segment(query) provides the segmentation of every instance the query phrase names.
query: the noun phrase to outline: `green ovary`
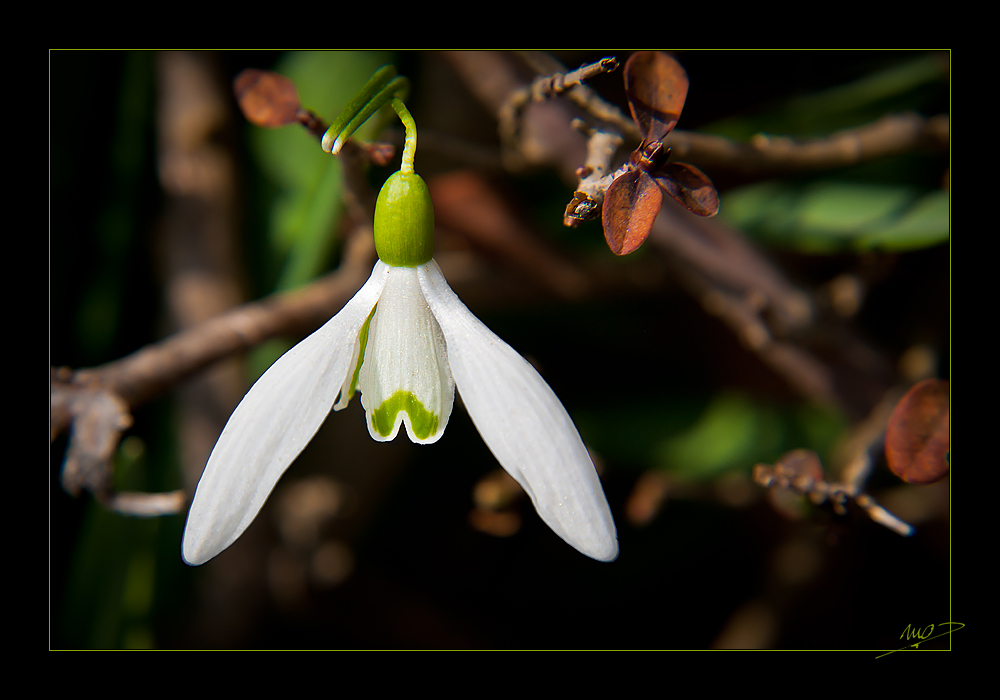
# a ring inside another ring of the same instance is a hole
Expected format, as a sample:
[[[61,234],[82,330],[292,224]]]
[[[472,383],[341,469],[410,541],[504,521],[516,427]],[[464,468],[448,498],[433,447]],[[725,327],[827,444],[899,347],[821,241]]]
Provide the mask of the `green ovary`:
[[[423,179],[415,173],[395,172],[384,184],[377,198],[373,225],[376,250],[381,260],[389,265],[397,267],[414,267],[429,262],[433,253],[434,215],[432,202],[428,187]]]
[[[383,402],[372,414],[372,423],[376,431],[383,437],[387,437],[391,434],[397,414],[402,411],[409,415],[411,427],[415,436],[423,441],[436,432],[439,421],[439,416],[427,410],[412,392],[399,390]]]

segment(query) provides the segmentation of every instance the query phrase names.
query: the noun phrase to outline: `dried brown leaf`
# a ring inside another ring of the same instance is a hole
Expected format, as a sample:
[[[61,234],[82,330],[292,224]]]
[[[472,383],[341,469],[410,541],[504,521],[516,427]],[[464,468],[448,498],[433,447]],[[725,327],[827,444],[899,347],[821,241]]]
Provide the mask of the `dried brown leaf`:
[[[275,128],[297,122],[301,105],[296,86],[289,78],[273,72],[254,69],[246,69],[239,74],[234,81],[234,93],[244,115],[251,123],[262,127]]]
[[[885,452],[890,470],[905,482],[917,484],[927,484],[942,479],[949,471],[950,434],[949,429],[949,386],[947,381],[936,379],[928,379],[914,385],[899,402],[891,415],[886,433]]]

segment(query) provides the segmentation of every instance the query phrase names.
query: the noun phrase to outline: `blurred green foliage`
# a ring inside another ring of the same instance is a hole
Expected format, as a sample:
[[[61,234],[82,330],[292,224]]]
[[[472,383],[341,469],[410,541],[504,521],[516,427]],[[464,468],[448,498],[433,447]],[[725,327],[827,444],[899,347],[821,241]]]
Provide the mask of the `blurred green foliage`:
[[[285,127],[277,129],[251,129],[250,134],[250,150],[268,193],[261,203],[266,212],[267,236],[274,259],[284,261],[275,289],[286,290],[307,282],[329,268],[336,243],[337,223],[343,210],[341,191],[341,169],[339,160],[322,151],[317,140],[301,128]],[[334,120],[342,108],[367,81],[376,69],[390,61],[392,55],[384,52],[324,51],[305,51],[286,54],[272,69],[288,77],[296,84],[303,106],[315,112],[328,123]],[[370,141],[379,133],[383,120],[376,115],[365,124],[354,137]]]
[[[56,131],[50,151],[50,224],[57,247],[50,260],[51,328],[56,363],[73,359],[89,364],[104,361],[121,351],[124,320],[144,296],[137,294],[135,258],[145,254],[142,240],[135,234],[147,224],[152,166],[151,140],[154,111],[154,54],[147,52],[109,53],[99,52],[55,52],[51,58],[51,110]],[[72,129],[62,126],[71,119]]]
[[[57,621],[57,639],[66,646],[93,649],[148,649],[157,647],[156,626],[169,617],[183,589],[178,586],[177,548],[183,520],[180,516],[153,518],[125,517],[91,501],[84,510],[75,536],[76,543],[66,574],[65,597],[54,602],[61,613]],[[145,440],[137,435],[129,435],[121,442],[114,458],[115,489],[122,491],[157,492],[179,488],[175,453],[169,450],[156,454],[150,454]],[[153,443],[161,447],[170,443],[170,435]]]
[[[940,179],[941,172],[920,167],[918,158],[906,156],[829,175],[793,177],[754,183],[728,190],[722,197],[721,215],[730,223],[771,247],[810,253],[877,250],[911,250],[942,244],[950,235],[950,198]],[[761,133],[804,139],[822,137],[843,129],[856,127],[896,111],[921,111],[939,101],[943,78],[947,77],[948,65],[942,54],[925,54],[882,68],[849,83],[806,95],[797,95],[767,106],[746,117],[725,119],[705,126],[704,131],[743,141]]]
[[[724,391],[710,397],[665,396],[659,401],[643,403],[624,411],[616,405],[604,411],[596,410],[578,411],[574,416],[589,444],[606,459],[619,463],[663,470],[681,479],[705,480],[728,471],[749,473],[756,462],[771,462],[786,451],[808,445],[819,454],[828,456],[846,426],[843,417],[835,411],[813,406],[797,404],[782,405],[740,392]]]
[[[882,61],[873,65],[872,70],[853,80],[806,93],[791,94],[754,107],[752,111],[721,119],[700,126],[698,130],[739,141],[747,141],[759,133],[804,139],[825,137],[838,130],[859,126],[893,112],[911,110],[924,111],[926,107],[936,111],[942,85],[947,86],[949,67],[947,53],[923,53],[901,59],[891,52],[884,52]],[[802,52],[790,51],[777,53],[791,64],[803,58]],[[841,54],[845,66],[852,63],[853,55]],[[775,85],[781,85],[782,77],[778,73],[774,78]]]
[[[770,246],[812,253],[832,253],[848,250],[913,250],[940,244],[948,240],[950,232],[950,197],[946,191],[921,189],[915,186],[824,179],[805,184],[771,181],[749,185],[730,192],[723,197],[724,216],[731,223]]]

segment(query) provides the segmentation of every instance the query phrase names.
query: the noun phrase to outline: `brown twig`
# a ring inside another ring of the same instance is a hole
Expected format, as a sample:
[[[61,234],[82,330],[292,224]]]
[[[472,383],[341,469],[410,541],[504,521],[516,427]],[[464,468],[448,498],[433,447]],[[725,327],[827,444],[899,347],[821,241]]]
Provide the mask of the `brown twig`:
[[[564,100],[527,101],[521,110],[515,108],[516,100],[510,100],[511,95],[520,94],[527,87],[506,53],[488,51],[451,51],[441,54],[473,95],[497,117],[503,148],[504,165],[510,170],[519,170],[526,166],[539,167],[549,166],[556,167],[560,175],[568,182],[576,180],[575,171],[583,160],[585,152],[585,139],[579,132],[566,128],[574,115]],[[514,121],[513,117],[520,113],[520,121]]]
[[[73,494],[85,489],[100,493],[109,492],[108,464],[122,432],[131,422],[129,412],[219,360],[250,349],[271,338],[297,335],[318,327],[354,295],[370,272],[374,259],[374,246],[369,229],[368,234],[352,236],[338,271],[308,286],[239,307],[118,360],[99,367],[72,371],[65,368],[53,371],[51,385],[51,439],[71,429],[64,485]]]
[[[615,57],[605,57],[592,64],[586,65],[570,73],[565,73],[567,68],[549,54],[535,51],[520,53],[524,61],[540,76],[532,82],[532,93],[536,101],[559,95],[563,95],[579,107],[586,113],[600,122],[604,122],[623,134],[637,134],[631,118],[616,107],[602,98],[583,82],[602,74],[617,70],[618,62]],[[550,81],[554,81],[558,84],[567,84],[573,88],[561,92],[543,90]],[[564,74],[566,78],[560,83],[558,77]]]
[[[783,456],[775,465],[758,464],[754,467],[753,478],[761,487],[790,490],[808,497],[811,502],[818,505],[829,501],[837,514],[845,514],[848,502],[853,500],[874,521],[905,537],[913,534],[913,527],[880,506],[873,497],[862,490],[863,484],[844,483],[827,480],[818,456],[809,450],[795,450]]]
[[[52,438],[60,435],[68,428],[73,412],[63,400],[67,394],[96,389],[108,391],[121,398],[129,408],[133,409],[222,358],[251,349],[267,339],[300,334],[316,327],[329,318],[353,296],[370,273],[374,257],[374,246],[370,236],[360,235],[352,238],[340,267],[334,272],[308,286],[243,305],[199,325],[141,349],[131,355],[98,367],[73,371],[62,369],[54,372],[52,389],[53,403]]]
[[[835,133],[826,138],[803,141],[760,134],[745,143],[705,134],[675,130],[666,138],[674,159],[695,163],[700,167],[714,173],[728,172],[751,178],[758,178],[804,171],[814,172],[836,169],[921,150],[942,151],[948,148],[949,120],[947,115],[925,118],[913,113],[886,115],[869,124]],[[567,206],[566,225],[577,226],[581,221],[599,216],[605,192],[619,172],[608,175],[616,154],[601,150],[588,149],[588,154],[595,151],[608,160],[588,161],[588,169],[584,171],[571,201]],[[633,123],[628,133],[637,143],[640,136]],[[599,128],[588,132],[591,140],[605,135]]]
[[[731,172],[755,178],[805,171],[813,172],[836,169],[921,150],[944,152],[949,146],[949,115],[926,117],[913,113],[888,114],[868,124],[834,133],[827,137],[807,140],[758,134],[748,142],[739,142],[717,136],[675,129],[666,140],[674,159],[687,161],[717,172]],[[633,120],[589,90],[585,99],[573,100],[597,121],[610,124],[637,144],[642,137]],[[614,156],[613,152],[607,161],[589,159],[576,194],[584,194],[595,202],[598,215],[605,190],[614,177],[595,179],[594,172],[611,172]],[[608,131],[600,127],[586,131],[591,139],[604,137]],[[551,96],[559,93],[531,90],[534,99]],[[591,149],[587,153],[606,153],[606,149]],[[545,83],[545,79],[536,79],[532,86]],[[572,217],[569,225],[579,224],[578,218]],[[556,62],[547,66],[550,70],[559,68]],[[582,94],[580,89],[568,94]],[[575,210],[583,217],[578,205]]]
[[[939,115],[928,118],[912,113],[886,115],[866,125],[841,131],[824,138],[801,141],[784,137],[759,134],[746,143],[694,132],[675,131],[667,138],[674,157],[695,163],[704,168],[726,170],[754,176],[772,175],[800,171],[819,171],[836,169],[921,150],[944,152],[949,146],[949,115]]]
[[[666,200],[649,239],[672,265],[681,284],[740,338],[745,345],[802,395],[844,408],[857,417],[864,416],[891,383],[889,363],[859,339],[846,323],[837,325],[837,332],[824,338],[826,352],[820,355],[801,342],[822,325],[810,294],[789,281],[783,272],[741,236],[718,220],[694,217]],[[730,149],[734,169],[753,167],[837,167],[847,164],[849,158],[874,158],[929,144],[941,145],[942,120],[917,121],[905,116],[880,120],[871,126],[799,146],[777,140],[737,146],[725,140],[673,132],[679,157],[701,164],[698,157]],[[572,127],[574,116],[560,100],[542,102],[545,112],[523,111],[523,120],[532,122],[520,127],[521,145],[525,147],[525,134],[532,134],[531,143],[540,145],[522,149],[522,156],[532,163],[556,168],[569,183],[593,173],[579,167],[587,156],[587,137],[593,138],[596,129],[585,134]],[[502,120],[510,95],[525,89],[508,57],[494,52],[454,52],[445,55],[469,89]],[[911,125],[903,139],[896,136],[900,125]]]
[[[600,214],[605,194],[617,173],[610,172],[609,168],[615,154],[624,141],[617,132],[600,129],[589,129],[582,120],[574,120],[573,127],[587,135],[587,158],[577,172],[580,179],[570,203],[566,206],[563,222],[565,226],[574,227],[585,221],[597,218]]]

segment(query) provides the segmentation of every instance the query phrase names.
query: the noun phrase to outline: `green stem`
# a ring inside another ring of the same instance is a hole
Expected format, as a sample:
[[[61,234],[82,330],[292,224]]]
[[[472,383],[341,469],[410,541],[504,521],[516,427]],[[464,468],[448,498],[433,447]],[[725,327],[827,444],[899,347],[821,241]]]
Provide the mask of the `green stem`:
[[[412,116],[399,97],[392,97],[391,104],[399,117],[405,128],[405,138],[400,171],[404,173],[413,173],[417,141],[416,125]]]

